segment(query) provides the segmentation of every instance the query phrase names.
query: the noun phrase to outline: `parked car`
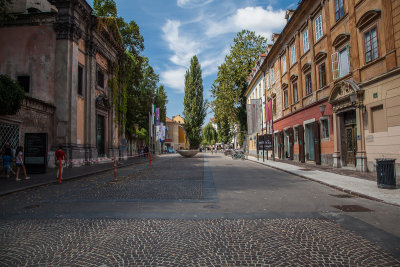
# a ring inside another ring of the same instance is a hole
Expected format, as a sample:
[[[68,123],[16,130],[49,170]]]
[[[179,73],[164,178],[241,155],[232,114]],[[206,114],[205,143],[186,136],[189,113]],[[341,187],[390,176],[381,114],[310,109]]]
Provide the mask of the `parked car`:
[[[168,148],[168,153],[175,153],[174,149],[171,147]]]

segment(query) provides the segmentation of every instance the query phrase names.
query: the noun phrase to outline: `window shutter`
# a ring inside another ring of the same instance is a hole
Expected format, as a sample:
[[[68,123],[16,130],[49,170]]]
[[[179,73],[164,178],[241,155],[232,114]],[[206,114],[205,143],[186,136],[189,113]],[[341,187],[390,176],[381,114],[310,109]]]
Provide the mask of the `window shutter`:
[[[333,80],[337,79],[339,76],[339,64],[338,60],[339,54],[340,53],[336,52],[331,55],[332,68]]]

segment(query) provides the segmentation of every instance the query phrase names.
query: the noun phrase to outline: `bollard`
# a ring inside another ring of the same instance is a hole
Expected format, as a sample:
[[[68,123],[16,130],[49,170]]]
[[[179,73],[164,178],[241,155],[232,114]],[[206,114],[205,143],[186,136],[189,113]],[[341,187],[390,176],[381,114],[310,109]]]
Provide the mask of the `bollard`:
[[[117,169],[116,158],[114,155],[114,181],[117,181]]]
[[[59,160],[59,172],[58,179],[58,183],[62,183],[62,160]]]
[[[151,166],[151,152],[149,152],[149,163]]]

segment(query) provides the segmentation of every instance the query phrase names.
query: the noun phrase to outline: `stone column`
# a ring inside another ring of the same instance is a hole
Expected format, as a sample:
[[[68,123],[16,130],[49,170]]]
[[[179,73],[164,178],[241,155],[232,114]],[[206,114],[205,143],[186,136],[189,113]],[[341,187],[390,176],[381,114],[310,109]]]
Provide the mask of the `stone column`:
[[[340,147],[341,143],[340,136],[340,130],[339,119],[335,111],[333,113],[333,124],[334,144],[334,152],[332,156],[333,158],[333,167],[336,168],[340,168],[341,166],[340,154],[341,149]]]
[[[367,161],[365,143],[364,126],[363,113],[363,109],[362,104],[358,104],[356,109],[356,113],[357,133],[357,143],[356,164],[356,170],[362,172],[367,172]]]
[[[87,161],[95,160],[98,156],[96,144],[96,105],[95,101],[96,97],[96,76],[97,66],[96,61],[97,45],[93,41],[89,40],[86,44],[87,55],[86,58],[86,78],[87,84],[85,94],[85,153],[85,157]]]
[[[81,38],[82,32],[78,25],[75,21],[71,21],[71,17],[65,16],[67,17],[59,17],[57,22],[54,25],[57,40],[56,45],[55,88],[55,106],[56,104],[55,118],[56,134],[55,143],[64,145],[69,159],[79,158],[79,153],[76,142],[77,136],[77,83],[78,49],[78,40]]]

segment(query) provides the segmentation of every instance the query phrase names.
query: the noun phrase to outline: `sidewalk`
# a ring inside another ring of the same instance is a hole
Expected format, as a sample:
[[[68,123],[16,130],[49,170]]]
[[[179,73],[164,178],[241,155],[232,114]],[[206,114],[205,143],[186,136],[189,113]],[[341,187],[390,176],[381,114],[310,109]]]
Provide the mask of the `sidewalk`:
[[[40,186],[54,183],[58,183],[57,173],[58,169],[54,168],[51,169],[49,168],[46,173],[38,174],[27,174],[31,178],[28,180],[24,180],[24,176],[21,170],[19,177],[22,180],[18,182],[15,180],[15,176],[11,176],[11,177],[7,179],[3,176],[1,176],[0,181],[0,196],[16,192],[23,190]],[[64,168],[63,173],[63,179],[64,181],[91,175],[93,175],[108,171],[113,170],[114,162],[110,162],[108,163],[104,163],[88,166],[79,167],[71,168]],[[118,168],[120,168],[139,163],[144,162],[148,162],[148,157],[142,158],[134,157],[127,160],[120,160],[118,164]]]
[[[249,155],[248,160],[255,162],[277,169],[329,186],[350,194],[394,205],[400,206],[400,188],[398,185],[396,189],[382,189],[378,188],[375,174],[369,173],[364,174],[356,171],[336,169],[324,166],[318,166],[309,164],[287,163],[278,161],[266,160],[263,162],[262,156],[258,161],[256,156]],[[400,184],[398,180],[396,184]]]

